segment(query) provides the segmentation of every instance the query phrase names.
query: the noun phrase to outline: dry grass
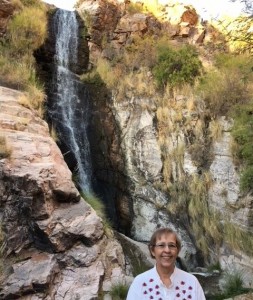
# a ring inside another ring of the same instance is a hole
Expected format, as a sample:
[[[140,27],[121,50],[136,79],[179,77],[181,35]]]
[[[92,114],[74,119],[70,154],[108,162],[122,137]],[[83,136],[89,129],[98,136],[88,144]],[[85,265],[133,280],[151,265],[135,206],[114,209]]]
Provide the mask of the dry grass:
[[[223,236],[224,234],[224,239],[232,248],[236,250],[240,250],[246,253],[250,256],[253,257],[253,237],[251,232],[248,232],[244,231],[236,225],[232,224],[230,220],[227,220],[224,224],[224,231]]]
[[[114,89],[112,88],[116,88],[119,81],[119,79],[116,73],[112,71],[114,70],[113,69],[108,61],[102,58],[99,58],[97,61],[97,71],[103,81],[104,82],[105,82],[108,87],[109,88]]]
[[[217,119],[213,119],[209,124],[210,136],[214,141],[219,141],[221,139],[223,132],[223,127],[221,123]]]
[[[19,14],[16,15],[10,20],[8,28],[8,34],[11,39],[11,44],[14,49],[20,53],[24,54],[28,52],[31,52],[36,49],[42,45],[46,37],[47,31],[47,19],[45,11],[38,7],[24,7]]]
[[[59,139],[58,135],[54,126],[52,126],[50,130],[50,135],[56,143],[57,141],[58,143]]]
[[[14,60],[8,55],[1,55],[0,53],[0,80],[3,82],[8,84],[8,86],[13,87],[19,89],[24,89],[26,85],[29,81],[30,75],[30,69],[25,62],[21,59],[18,61]]]
[[[8,144],[5,136],[1,134],[0,137],[0,159],[6,158],[10,158],[11,156],[12,151]]]
[[[27,89],[27,92],[20,96],[18,100],[21,105],[23,105],[23,106],[36,111],[41,118],[43,118],[44,114],[44,103],[46,96],[42,88],[38,87],[39,86],[32,85],[30,84]]]
[[[209,246],[213,244],[218,246],[221,242],[223,237],[221,232],[220,215],[209,207],[207,198],[208,192],[212,184],[212,179],[209,173],[204,173],[202,176],[194,175],[190,181],[189,186],[190,199],[188,208],[188,212],[191,219],[191,225],[196,238],[197,244],[202,251],[207,258],[209,251]]]

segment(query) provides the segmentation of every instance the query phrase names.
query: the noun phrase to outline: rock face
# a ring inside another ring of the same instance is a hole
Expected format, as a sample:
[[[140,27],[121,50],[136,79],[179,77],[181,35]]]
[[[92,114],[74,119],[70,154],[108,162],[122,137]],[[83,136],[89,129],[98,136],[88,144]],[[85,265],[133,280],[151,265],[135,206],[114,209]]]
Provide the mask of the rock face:
[[[31,110],[19,104],[21,93],[1,86],[0,90],[1,124],[1,136],[5,138],[10,155],[0,160],[1,181],[0,188],[0,217],[4,235],[3,246],[3,253],[6,258],[4,262],[4,276],[0,291],[0,299],[71,299],[76,298],[85,300],[97,298],[104,279],[110,282],[114,269],[123,276],[124,259],[121,247],[116,240],[105,235],[102,222],[95,212],[80,196],[71,179],[71,173],[66,165],[58,147],[50,136],[47,124]],[[18,262],[10,263],[14,259]]]
[[[215,141],[210,136],[211,120],[205,112],[205,107],[204,103],[199,103],[199,107],[195,107],[185,95],[178,94],[172,100],[172,105],[165,113],[169,121],[170,128],[166,134],[166,146],[170,156],[165,160],[158,138],[161,127],[158,123],[157,118],[159,108],[154,98],[137,96],[129,86],[124,96],[117,97],[117,91],[107,91],[106,95],[99,94],[99,89],[95,91],[103,108],[99,104],[96,108],[96,116],[92,116],[93,120],[103,119],[107,111],[110,115],[113,125],[106,122],[102,128],[115,128],[99,139],[94,139],[101,148],[99,163],[94,165],[97,172],[102,171],[100,167],[104,165],[103,174],[104,183],[114,184],[119,177],[125,179],[117,181],[116,188],[120,187],[120,193],[113,194],[115,212],[125,221],[120,224],[121,231],[125,227],[131,236],[138,241],[148,241],[153,230],[160,226],[169,226],[176,229],[183,241],[183,250],[180,256],[190,269],[203,262],[199,253],[199,247],[192,227],[198,223],[204,228],[200,218],[190,222],[186,210],[189,206],[186,200],[179,210],[171,206],[175,197],[177,201],[176,205],[180,205],[180,197],[187,198],[188,189],[185,195],[180,195],[180,188],[185,187],[193,178],[198,178],[200,183],[206,183],[205,199],[208,209],[213,208],[221,212],[221,224],[228,218],[231,224],[250,233],[252,228],[252,195],[240,195],[239,188],[239,172],[233,162],[229,147],[229,143],[231,139],[229,122],[224,122],[221,140]],[[88,28],[89,36],[90,62],[96,64],[97,59],[101,57],[111,60],[121,54],[135,37],[142,37],[148,33],[156,35],[161,30],[175,43],[185,41],[194,45],[209,43],[213,34],[206,25],[201,23],[196,12],[191,6],[179,5],[165,5],[160,16],[139,12],[129,13],[128,8],[132,3],[112,0],[110,4],[117,13],[105,20],[107,6],[103,0],[97,1],[82,1],[78,10]],[[217,242],[217,251],[212,250],[215,245],[209,245],[210,259],[208,263],[220,262],[223,267],[230,269],[229,265],[235,264],[246,271],[247,275],[245,281],[248,286],[252,285],[252,267],[245,268],[246,264],[252,265],[252,258],[241,251],[234,250],[227,244]],[[169,179],[174,190],[168,194],[160,185],[168,185]],[[108,47],[101,42],[101,36],[106,37]],[[165,168],[169,169],[170,174],[169,178],[165,178]],[[210,176],[210,184],[204,181],[204,175]],[[192,191],[193,198],[197,198],[197,191]],[[144,80],[147,87],[149,73]],[[141,1],[140,5],[147,5],[146,1]],[[112,144],[115,151],[110,151]],[[202,238],[206,235],[203,230]],[[118,154],[110,156],[112,152]],[[104,157],[101,153],[108,153]]]

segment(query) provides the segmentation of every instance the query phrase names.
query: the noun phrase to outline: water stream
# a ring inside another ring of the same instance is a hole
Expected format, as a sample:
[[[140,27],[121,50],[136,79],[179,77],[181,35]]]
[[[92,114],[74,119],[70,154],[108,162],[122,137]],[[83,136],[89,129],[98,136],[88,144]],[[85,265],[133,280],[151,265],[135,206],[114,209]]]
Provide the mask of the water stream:
[[[54,94],[54,98],[49,105],[49,115],[51,122],[55,128],[61,144],[64,144],[67,151],[63,155],[70,151],[74,157],[75,165],[74,172],[77,176],[76,180],[78,185],[81,190],[87,193],[91,192],[91,179],[92,173],[89,142],[87,135],[88,118],[89,110],[89,99],[87,93],[82,95],[82,99],[80,99],[80,83],[77,79],[77,76],[71,71],[78,62],[78,23],[75,12],[58,9],[54,16],[53,25],[56,40],[55,71],[53,78]]]

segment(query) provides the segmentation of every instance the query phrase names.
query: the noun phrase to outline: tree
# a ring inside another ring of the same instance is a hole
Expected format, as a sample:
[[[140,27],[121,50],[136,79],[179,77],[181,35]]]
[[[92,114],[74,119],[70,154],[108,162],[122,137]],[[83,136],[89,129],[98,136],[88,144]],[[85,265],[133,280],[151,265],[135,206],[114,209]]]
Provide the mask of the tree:
[[[240,53],[246,53],[253,54],[253,4],[252,0],[229,0],[232,2],[239,2],[244,5],[243,14],[232,20],[217,20],[218,24],[226,38],[229,43],[233,45],[233,51]]]
[[[231,0],[231,2],[238,2],[238,1],[244,5],[244,12],[246,13],[252,17],[253,15],[253,4],[252,0]]]

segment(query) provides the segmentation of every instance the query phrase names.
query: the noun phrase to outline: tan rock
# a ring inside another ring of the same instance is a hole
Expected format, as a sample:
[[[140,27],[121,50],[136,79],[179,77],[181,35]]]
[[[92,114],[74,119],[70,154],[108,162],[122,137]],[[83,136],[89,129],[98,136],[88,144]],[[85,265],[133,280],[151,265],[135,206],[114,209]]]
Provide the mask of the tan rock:
[[[124,278],[124,258],[121,246],[113,237],[109,239],[105,236],[102,221],[91,207],[82,199],[71,178],[72,174],[68,168],[59,149],[54,141],[50,136],[47,124],[36,115],[36,113],[22,106],[18,101],[22,93],[0,86],[0,127],[1,135],[6,137],[8,145],[11,149],[11,156],[0,160],[0,207],[4,214],[0,214],[0,221],[5,230],[5,237],[3,250],[6,257],[6,269],[4,273],[5,277],[0,287],[0,299],[12,299],[34,300],[45,299],[49,300],[58,299],[72,299],[76,297],[83,300],[96,299],[103,282],[111,282],[116,274]],[[11,275],[7,272],[11,264],[13,271]],[[18,258],[19,262],[13,262],[13,257]]]

